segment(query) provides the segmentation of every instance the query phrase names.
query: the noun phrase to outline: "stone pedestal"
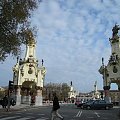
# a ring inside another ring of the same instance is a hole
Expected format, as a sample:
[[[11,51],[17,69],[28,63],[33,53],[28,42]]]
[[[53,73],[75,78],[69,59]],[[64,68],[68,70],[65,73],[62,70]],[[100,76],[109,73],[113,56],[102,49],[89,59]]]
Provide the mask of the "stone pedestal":
[[[16,105],[20,105],[21,103],[21,99],[20,90],[21,90],[19,86],[16,90],[15,95]]]
[[[26,104],[31,104],[31,96],[29,95],[30,96],[26,96]]]
[[[108,103],[111,103],[111,97],[107,97],[109,96],[105,97],[104,96],[104,100]]]
[[[21,103],[24,104],[26,103],[26,96],[21,96]]]
[[[31,96],[30,95],[28,96],[22,96],[21,99],[21,103],[24,104],[31,104]]]
[[[35,106],[42,106],[43,105],[42,102],[42,96],[36,96],[35,99],[36,99],[35,104]]]
[[[20,105],[21,103],[21,95],[17,95],[15,96],[16,104],[16,105]]]
[[[42,97],[42,90],[38,89],[40,90],[37,90],[37,96],[35,98],[35,106],[42,106],[43,105],[42,100],[43,102]]]
[[[104,100],[109,103],[110,101],[111,103],[111,97],[110,99],[109,92],[110,86],[104,86],[104,91],[105,95]]]
[[[119,108],[120,106],[120,83],[118,84],[119,96]]]

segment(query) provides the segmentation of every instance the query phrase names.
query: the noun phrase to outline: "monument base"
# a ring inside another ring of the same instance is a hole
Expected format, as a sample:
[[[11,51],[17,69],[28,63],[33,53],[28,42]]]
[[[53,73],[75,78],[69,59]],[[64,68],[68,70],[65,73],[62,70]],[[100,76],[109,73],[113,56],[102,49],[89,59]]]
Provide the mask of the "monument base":
[[[42,96],[36,96],[35,100],[36,100],[35,102],[35,106],[42,106],[43,105],[42,100]]]
[[[20,105],[21,103],[21,95],[17,95],[15,96],[16,104],[16,105]]]
[[[107,103],[111,103],[111,97],[104,97],[104,99]]]
[[[24,104],[31,104],[31,96],[22,96],[21,99],[21,103]]]

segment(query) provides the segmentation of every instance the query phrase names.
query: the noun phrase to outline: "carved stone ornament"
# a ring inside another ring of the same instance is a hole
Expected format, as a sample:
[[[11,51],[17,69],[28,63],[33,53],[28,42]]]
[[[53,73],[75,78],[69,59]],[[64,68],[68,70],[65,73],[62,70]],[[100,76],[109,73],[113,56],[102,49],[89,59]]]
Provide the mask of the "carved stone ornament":
[[[28,73],[31,74],[33,73],[33,70],[30,68],[29,67]]]
[[[116,66],[113,67],[113,72],[116,73],[118,72],[118,70]]]
[[[43,88],[39,86],[36,86],[36,90],[42,90]]]

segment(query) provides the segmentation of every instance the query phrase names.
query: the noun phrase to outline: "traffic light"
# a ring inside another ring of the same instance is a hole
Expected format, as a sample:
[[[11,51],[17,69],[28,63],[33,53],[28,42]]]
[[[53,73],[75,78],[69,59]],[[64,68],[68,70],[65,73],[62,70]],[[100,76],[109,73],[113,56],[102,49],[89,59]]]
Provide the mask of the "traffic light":
[[[13,90],[13,85],[14,87],[13,83],[15,83],[13,81],[9,81],[9,90]]]

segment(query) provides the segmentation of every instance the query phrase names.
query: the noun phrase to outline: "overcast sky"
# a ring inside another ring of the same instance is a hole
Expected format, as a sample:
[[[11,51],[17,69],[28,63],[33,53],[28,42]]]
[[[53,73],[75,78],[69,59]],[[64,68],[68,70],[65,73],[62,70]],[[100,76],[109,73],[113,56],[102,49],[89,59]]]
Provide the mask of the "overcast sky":
[[[32,24],[33,25],[37,26],[38,31],[36,39],[37,43],[36,51],[36,55],[40,63],[42,58],[44,61],[44,65],[47,69],[47,73],[45,79],[45,83],[53,82],[58,83],[62,83],[64,82],[69,84],[71,80],[75,89],[81,92],[88,92],[94,89],[93,85],[95,81],[97,81],[98,89],[103,89],[103,81],[101,76],[98,71],[101,65],[101,58],[104,57],[105,59],[105,63],[107,64],[109,57],[111,53],[111,47],[108,39],[112,36],[112,28],[116,23],[120,25],[120,0],[42,0],[41,4],[35,12],[34,10],[34,14],[31,18]],[[0,74],[0,85],[2,86],[7,85],[9,80],[12,80],[12,68],[16,63],[16,59],[9,57],[4,63],[0,64],[0,69],[1,73]],[[113,84],[111,89],[117,89],[117,85]],[[25,55],[21,55],[22,59]],[[25,46],[23,52],[23,54],[25,50]]]

